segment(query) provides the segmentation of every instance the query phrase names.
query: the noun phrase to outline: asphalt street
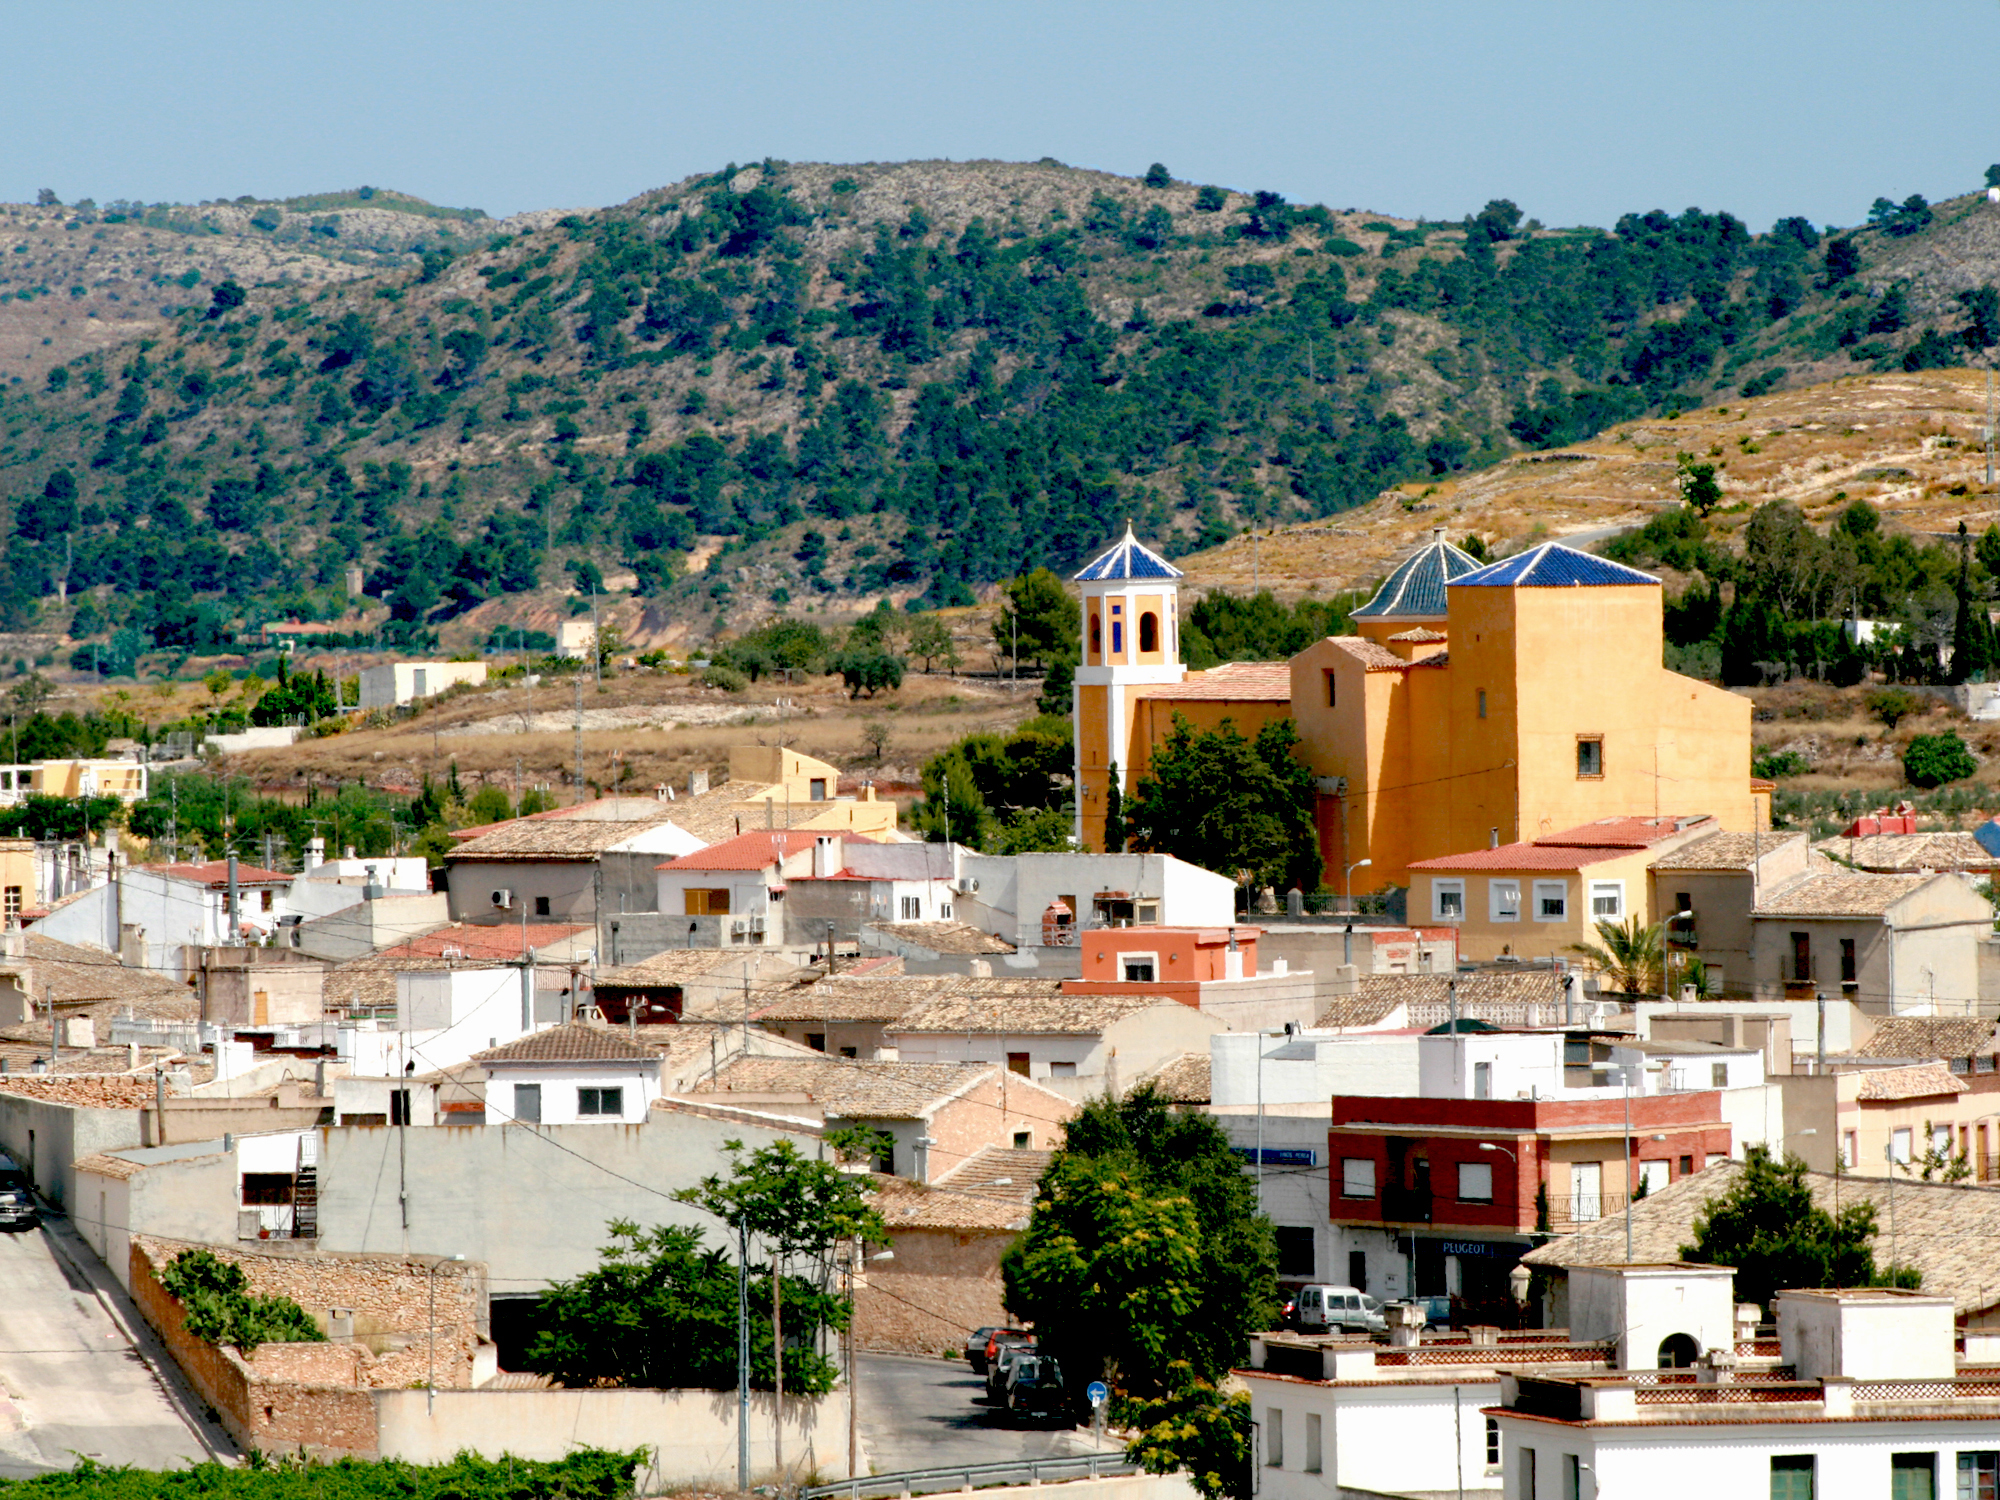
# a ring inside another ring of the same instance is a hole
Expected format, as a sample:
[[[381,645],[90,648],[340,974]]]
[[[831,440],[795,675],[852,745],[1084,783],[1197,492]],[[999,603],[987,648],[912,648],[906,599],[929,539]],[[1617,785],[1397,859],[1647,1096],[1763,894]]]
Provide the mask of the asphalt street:
[[[984,1384],[965,1361],[877,1354],[856,1356],[861,1436],[874,1470],[883,1473],[961,1463],[995,1462],[1023,1458],[1057,1457],[1092,1451],[1088,1437],[1067,1428],[1016,1427],[983,1401]]]
[[[230,1456],[225,1434],[203,1418],[176,1373],[162,1373],[148,1360],[165,1356],[115,1282],[61,1220],[52,1217],[40,1231],[0,1234],[0,1478],[23,1478],[73,1466],[81,1455],[105,1464],[151,1469],[178,1468],[209,1457]]]

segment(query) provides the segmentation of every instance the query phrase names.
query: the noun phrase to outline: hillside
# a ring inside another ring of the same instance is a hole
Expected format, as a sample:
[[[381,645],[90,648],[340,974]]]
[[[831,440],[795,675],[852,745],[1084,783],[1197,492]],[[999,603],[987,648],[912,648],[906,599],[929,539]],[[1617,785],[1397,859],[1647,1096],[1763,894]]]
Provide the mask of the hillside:
[[[1542,228],[1502,203],[1461,224],[1418,223],[1175,182],[997,162],[830,166],[770,162],[685,182],[597,212],[498,227],[412,210],[369,268],[311,246],[318,204],[258,229],[252,205],[211,206],[208,238],[263,255],[241,301],[198,282],[138,342],[80,354],[4,396],[0,472],[12,533],[0,577],[0,625],[29,625],[62,576],[121,671],[139,645],[190,654],[219,649],[241,618],[332,617],[348,606],[336,583],[355,560],[390,613],[389,638],[462,644],[527,611],[554,619],[570,581],[633,589],[621,614],[635,643],[685,642],[787,612],[969,603],[994,581],[1036,564],[1070,567],[1126,520],[1177,555],[1215,546],[1248,522],[1371,531],[1463,486],[1466,505],[1530,472],[1591,493],[1576,514],[1600,526],[1631,520],[1671,473],[1674,412],[1862,370],[1947,365],[2000,334],[2000,302],[1980,290],[2000,259],[2000,208],[1977,198],[1881,214],[1878,225],[1830,239],[1797,220],[1754,238],[1727,214],[1630,215],[1610,231]],[[1508,455],[1577,443],[1604,429],[1625,433],[1624,458],[1523,464]],[[121,267],[128,287],[168,248],[142,226]],[[23,261],[56,253],[44,224]]]

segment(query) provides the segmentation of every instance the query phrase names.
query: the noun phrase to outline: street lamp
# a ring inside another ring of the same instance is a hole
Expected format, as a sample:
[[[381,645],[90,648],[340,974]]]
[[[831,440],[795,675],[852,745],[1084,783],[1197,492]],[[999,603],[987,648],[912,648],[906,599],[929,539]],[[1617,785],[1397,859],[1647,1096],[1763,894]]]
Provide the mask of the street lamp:
[[[437,1270],[447,1264],[463,1262],[464,1257],[461,1253],[437,1259],[428,1269],[427,1278],[429,1285],[429,1367],[426,1387],[427,1405],[427,1414],[434,1412],[435,1374],[435,1341],[436,1325],[435,1292],[435,1275]]]
[[[1350,914],[1353,910],[1352,899],[1352,874],[1355,869],[1372,866],[1372,859],[1364,858],[1346,866],[1344,881],[1346,903]]]

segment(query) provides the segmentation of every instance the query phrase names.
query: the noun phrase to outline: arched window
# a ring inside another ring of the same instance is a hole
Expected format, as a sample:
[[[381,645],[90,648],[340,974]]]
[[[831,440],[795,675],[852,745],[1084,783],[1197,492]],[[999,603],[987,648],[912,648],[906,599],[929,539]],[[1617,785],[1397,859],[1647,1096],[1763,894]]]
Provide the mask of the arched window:
[[[1693,1367],[1699,1357],[1700,1349],[1696,1340],[1686,1333],[1673,1333],[1663,1340],[1658,1349],[1657,1367],[1661,1369],[1680,1369]]]
[[[1093,659],[1101,654],[1101,627],[1099,614],[1095,610],[1089,616],[1089,649]]]
[[[1159,651],[1158,616],[1149,610],[1141,615],[1139,627],[1139,649],[1143,654]]]

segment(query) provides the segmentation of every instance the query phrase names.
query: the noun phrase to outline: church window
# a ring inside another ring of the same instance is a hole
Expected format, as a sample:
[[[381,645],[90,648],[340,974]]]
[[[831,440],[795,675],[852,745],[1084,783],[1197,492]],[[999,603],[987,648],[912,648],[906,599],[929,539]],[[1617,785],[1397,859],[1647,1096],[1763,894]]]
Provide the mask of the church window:
[[[1093,611],[1090,616],[1089,628],[1090,632],[1090,650],[1094,658],[1101,653],[1101,626],[1100,617],[1097,612]]]
[[[1337,680],[1335,674],[1328,670],[1325,674],[1326,684],[1326,703],[1328,707],[1337,707]]]
[[[1139,651],[1144,652],[1156,652],[1159,648],[1158,616],[1149,610],[1141,615],[1139,623]]]
[[[1477,691],[1477,718],[1484,720],[1487,716],[1487,694],[1483,688]]]

